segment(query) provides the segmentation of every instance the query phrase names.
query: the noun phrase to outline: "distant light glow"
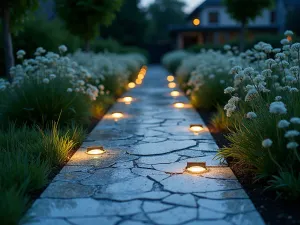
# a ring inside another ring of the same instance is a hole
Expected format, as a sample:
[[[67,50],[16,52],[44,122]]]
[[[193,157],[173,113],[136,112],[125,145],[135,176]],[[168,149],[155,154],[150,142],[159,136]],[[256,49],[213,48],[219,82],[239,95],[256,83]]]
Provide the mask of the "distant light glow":
[[[130,82],[128,85],[128,87],[132,89],[133,88],[137,85],[133,82]]]
[[[192,124],[194,125],[190,125],[190,130],[193,132],[199,132],[203,130],[203,126],[199,124],[200,125],[196,124]]]
[[[123,100],[126,104],[130,104],[133,100],[133,98],[129,96],[125,97],[124,96]]]
[[[122,118],[124,116],[123,113],[119,112],[114,112],[116,113],[112,113],[112,117],[116,119]]]
[[[193,21],[193,25],[195,26],[199,26],[200,24],[200,20],[197,18],[196,17]]]
[[[168,85],[169,88],[175,88],[176,87],[176,83],[172,82],[171,81]]]
[[[177,108],[184,108],[185,105],[183,104],[185,103],[179,102],[175,103],[174,102],[174,107]]]
[[[138,85],[142,84],[142,80],[138,78],[137,80],[136,78],[136,84],[138,84]]]
[[[173,97],[178,97],[180,94],[180,92],[178,91],[173,91],[169,94]]]
[[[168,77],[167,75],[167,80],[170,82],[174,81],[175,77],[174,79],[174,76],[170,75]]]

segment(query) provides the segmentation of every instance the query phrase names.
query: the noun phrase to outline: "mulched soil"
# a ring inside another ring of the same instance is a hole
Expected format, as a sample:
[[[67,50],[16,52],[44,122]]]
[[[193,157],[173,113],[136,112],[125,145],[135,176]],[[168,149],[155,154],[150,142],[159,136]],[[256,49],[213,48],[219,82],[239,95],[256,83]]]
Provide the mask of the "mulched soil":
[[[251,174],[244,173],[242,168],[234,164],[232,159],[227,159],[229,165],[247,193],[254,204],[256,208],[260,213],[267,225],[291,225],[300,224],[300,202],[290,202],[278,199],[276,193],[271,191],[264,191],[266,184],[262,182],[254,182],[254,176]],[[207,125],[214,138],[219,146],[220,147],[225,146],[230,144],[228,140],[225,137],[226,133],[217,131],[210,123],[210,119],[214,112],[200,109],[198,111],[204,121]]]

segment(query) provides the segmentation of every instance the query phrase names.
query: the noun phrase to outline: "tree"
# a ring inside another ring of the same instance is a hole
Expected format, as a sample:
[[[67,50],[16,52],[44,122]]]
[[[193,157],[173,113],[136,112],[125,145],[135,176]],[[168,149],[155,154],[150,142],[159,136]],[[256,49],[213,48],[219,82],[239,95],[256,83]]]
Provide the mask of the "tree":
[[[115,17],[115,13],[119,10],[122,4],[123,0],[56,0],[56,8],[59,15],[64,21],[67,29],[73,34],[82,38],[85,42],[85,48],[88,52],[90,40],[96,37],[99,31],[100,25],[110,25],[112,21]]]
[[[148,10],[148,15],[150,25],[149,30],[148,36],[149,40],[154,41],[152,40],[161,41],[165,41],[169,40],[169,35],[168,26],[172,24],[180,24],[184,23],[185,19],[185,14],[183,10],[185,5],[185,3],[180,0],[156,0],[151,4],[149,5]]]
[[[102,37],[107,38],[111,38],[116,40],[120,43],[124,45],[134,45],[141,46],[144,44],[145,32],[147,28],[147,24],[145,12],[139,7],[140,0],[128,0],[125,1],[116,17],[111,26],[107,27],[101,27],[100,32]],[[134,27],[134,33],[132,31]]]
[[[262,11],[264,9],[272,6],[274,0],[224,0],[225,5],[227,6],[227,10],[229,13],[233,18],[241,23],[240,44],[240,50],[243,51],[244,49],[245,43],[245,39],[246,27],[249,22],[257,17]]]
[[[29,11],[32,11],[37,8],[39,4],[39,0],[1,0],[0,5],[0,9],[1,13],[0,17],[2,22],[2,28],[3,42],[5,58],[5,74],[11,82],[12,78],[9,72],[11,67],[14,66],[14,57],[13,50],[12,35],[12,31],[16,30],[25,19]]]

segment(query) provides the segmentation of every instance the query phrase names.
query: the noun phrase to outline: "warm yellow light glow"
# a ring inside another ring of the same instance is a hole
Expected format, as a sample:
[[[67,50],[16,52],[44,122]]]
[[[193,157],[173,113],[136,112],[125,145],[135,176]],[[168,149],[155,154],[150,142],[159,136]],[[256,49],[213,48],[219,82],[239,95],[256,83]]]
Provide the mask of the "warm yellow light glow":
[[[113,113],[112,112],[112,117],[116,119],[122,118],[124,116],[123,113],[117,112]]]
[[[136,79],[136,84],[140,85],[141,83],[142,85],[142,80],[140,79]]]
[[[167,75],[167,80],[170,82],[174,81],[174,76],[170,75],[168,77]]]
[[[105,153],[105,151],[103,147],[101,146],[92,146],[94,147],[89,147],[88,146],[87,151],[86,153],[90,155],[97,155]]]
[[[196,125],[190,125],[190,130],[193,132],[199,132],[203,130],[203,126],[202,125],[198,125],[194,124]]]
[[[128,97],[124,97],[123,99],[125,102],[129,102],[133,100],[133,98],[129,96]]]
[[[179,108],[184,108],[185,105],[183,104],[185,103],[179,102],[175,103],[174,102],[174,107]]]
[[[206,164],[205,162],[187,162],[186,171],[193,174],[199,174],[207,171]]]
[[[201,173],[207,170],[203,167],[199,166],[193,166],[186,169],[186,170],[191,173]]]
[[[193,25],[195,26],[199,26],[200,24],[200,20],[197,18],[196,17],[193,21]]]
[[[180,92],[178,91],[172,91],[170,94],[171,96],[176,97],[180,95]]]
[[[133,82],[130,82],[128,85],[129,88],[133,88],[137,85]]]
[[[144,75],[140,73],[138,76],[138,79],[142,79],[140,80],[144,79]]]
[[[176,87],[176,83],[172,82],[171,81],[168,85],[169,88],[175,88]]]

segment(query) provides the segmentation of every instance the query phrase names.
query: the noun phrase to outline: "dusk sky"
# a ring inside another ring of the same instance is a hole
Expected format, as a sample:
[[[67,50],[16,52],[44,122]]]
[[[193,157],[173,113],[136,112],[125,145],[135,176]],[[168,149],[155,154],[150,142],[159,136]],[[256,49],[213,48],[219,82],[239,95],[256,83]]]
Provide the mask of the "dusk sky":
[[[187,5],[185,9],[185,12],[189,13],[190,12],[195,8],[201,3],[205,0],[182,0],[187,3],[185,4]],[[153,2],[155,0],[141,0],[141,4],[142,6],[146,6],[150,4],[149,3]]]

